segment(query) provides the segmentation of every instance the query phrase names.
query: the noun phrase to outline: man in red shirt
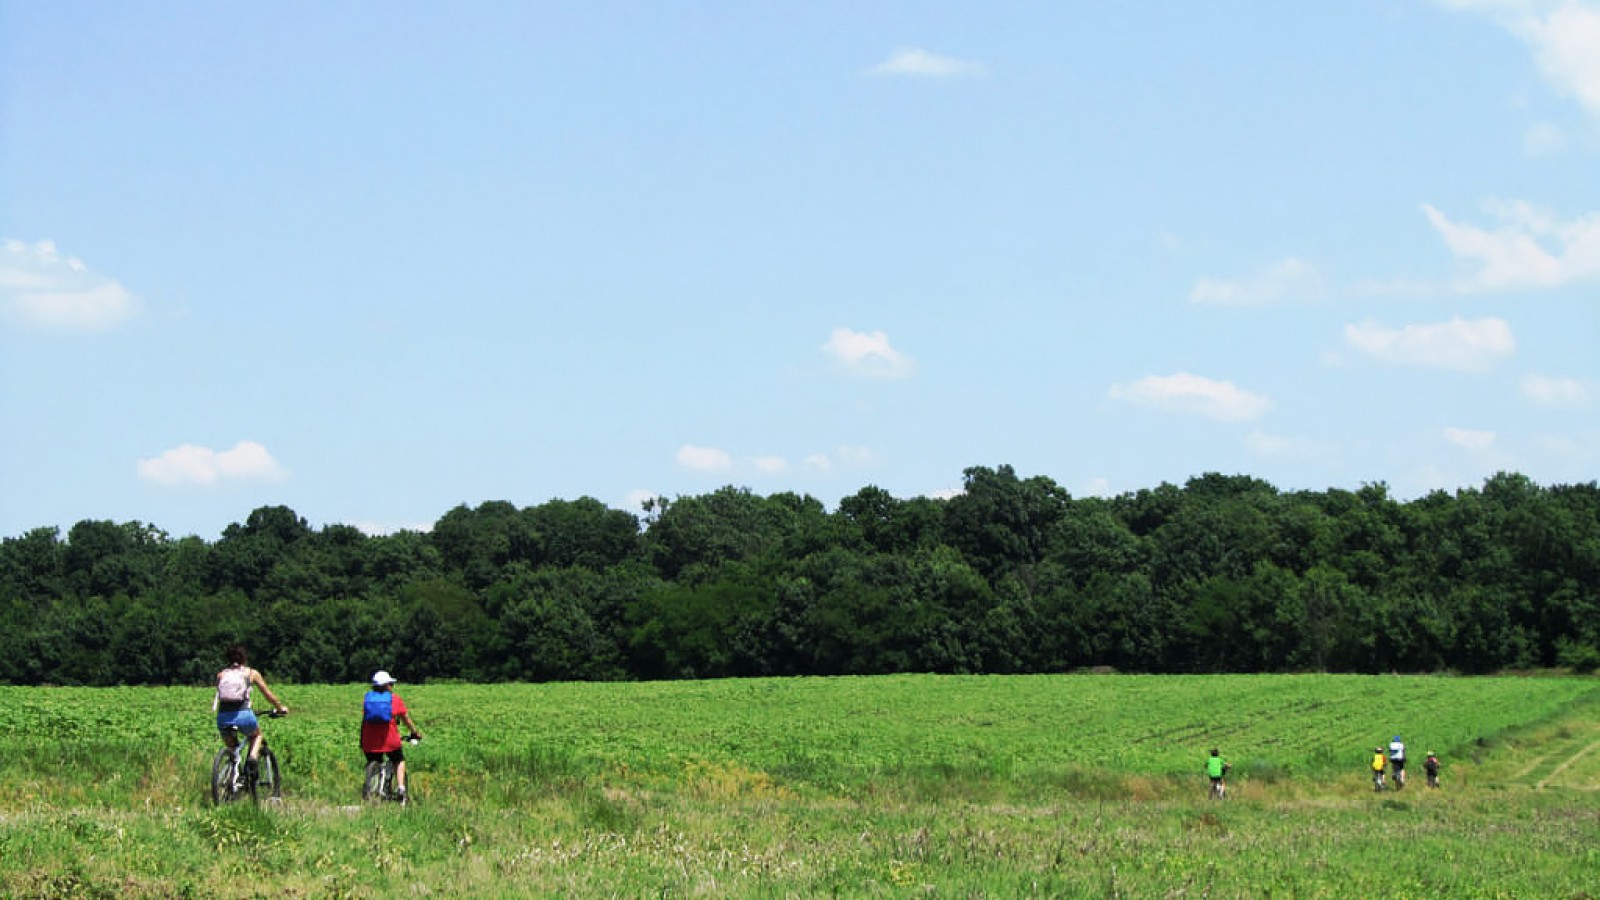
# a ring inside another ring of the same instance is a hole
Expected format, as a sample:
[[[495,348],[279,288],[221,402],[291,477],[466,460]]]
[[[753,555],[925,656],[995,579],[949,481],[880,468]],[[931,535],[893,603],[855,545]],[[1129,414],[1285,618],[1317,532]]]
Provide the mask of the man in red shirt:
[[[406,770],[401,737],[396,723],[403,720],[409,732],[409,739],[414,741],[422,738],[420,731],[415,725],[404,702],[391,688],[397,681],[386,671],[380,670],[372,677],[372,688],[366,695],[364,702],[360,746],[368,762],[380,762],[386,755],[394,764],[397,795],[402,803],[406,798]]]

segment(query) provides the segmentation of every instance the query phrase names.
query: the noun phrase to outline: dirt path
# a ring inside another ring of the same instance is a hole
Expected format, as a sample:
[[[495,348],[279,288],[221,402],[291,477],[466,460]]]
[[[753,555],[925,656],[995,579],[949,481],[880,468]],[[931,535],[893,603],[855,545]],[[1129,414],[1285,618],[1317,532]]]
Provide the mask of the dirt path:
[[[1581,758],[1600,747],[1600,739],[1589,744],[1570,756],[1557,766],[1543,779],[1536,783],[1536,787],[1542,789],[1570,766]]]

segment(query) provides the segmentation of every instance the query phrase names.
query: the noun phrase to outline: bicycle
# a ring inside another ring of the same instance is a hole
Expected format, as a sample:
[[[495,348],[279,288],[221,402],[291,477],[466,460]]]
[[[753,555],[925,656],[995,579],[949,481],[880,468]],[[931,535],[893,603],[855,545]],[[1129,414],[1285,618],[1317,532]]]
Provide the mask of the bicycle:
[[[210,791],[213,805],[231,804],[247,794],[252,802],[259,802],[259,794],[264,788],[270,801],[280,801],[282,797],[282,784],[281,769],[276,757],[263,737],[254,778],[249,776],[247,764],[247,740],[236,726],[224,730],[234,738],[234,745],[219,748],[214,758],[211,774]],[[288,713],[273,710],[262,714],[267,718],[280,718]]]
[[[382,760],[368,762],[366,766],[361,796],[363,801],[369,803],[397,802],[403,804],[407,804],[409,792],[401,793],[398,787],[394,761],[386,757]],[[421,738],[412,734],[405,740],[408,745],[415,746],[420,743]]]

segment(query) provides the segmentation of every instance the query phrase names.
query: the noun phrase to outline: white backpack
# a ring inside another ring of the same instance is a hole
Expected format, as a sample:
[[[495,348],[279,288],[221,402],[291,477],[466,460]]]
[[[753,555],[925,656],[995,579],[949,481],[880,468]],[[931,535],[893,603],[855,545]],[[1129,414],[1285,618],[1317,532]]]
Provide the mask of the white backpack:
[[[224,703],[244,703],[249,699],[250,687],[249,669],[237,666],[228,669],[223,672],[219,679],[217,691],[219,700]]]

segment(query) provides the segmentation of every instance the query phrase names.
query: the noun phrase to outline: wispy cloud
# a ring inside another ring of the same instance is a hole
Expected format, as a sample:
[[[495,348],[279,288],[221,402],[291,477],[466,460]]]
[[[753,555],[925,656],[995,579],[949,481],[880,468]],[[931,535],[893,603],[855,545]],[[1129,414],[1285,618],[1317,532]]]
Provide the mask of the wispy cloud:
[[[1496,432],[1489,431],[1466,429],[1454,427],[1446,427],[1442,433],[1446,441],[1474,453],[1480,453],[1488,451],[1493,445],[1496,439]]]
[[[347,523],[367,535],[376,537],[393,535],[405,531],[421,533],[430,533],[433,527],[433,523],[423,522],[404,524],[397,524],[372,520],[358,520]]]
[[[1077,492],[1079,496],[1106,498],[1114,496],[1109,479],[1103,476],[1096,476],[1083,483]]]
[[[1539,406],[1555,408],[1579,408],[1587,405],[1590,400],[1591,393],[1589,387],[1583,382],[1576,379],[1552,377],[1539,375],[1528,375],[1523,378],[1520,385],[1523,395]]]
[[[1526,44],[1544,77],[1560,92],[1571,95],[1592,115],[1600,116],[1600,5],[1577,0],[1440,0],[1447,7],[1486,13]]]
[[[920,48],[903,48],[895,51],[885,60],[870,68],[869,73],[876,75],[944,78],[981,76],[987,74],[986,68],[978,63],[933,53]]]
[[[1441,368],[1464,371],[1483,371],[1515,352],[1515,341],[1508,324],[1497,317],[1466,321],[1458,317],[1448,322],[1408,325],[1401,328],[1391,328],[1375,321],[1346,325],[1344,336],[1349,346],[1369,356],[1391,364]]]
[[[1223,422],[1242,422],[1257,418],[1271,408],[1271,400],[1265,396],[1241,389],[1228,381],[1218,381],[1187,373],[1179,373],[1169,376],[1149,376],[1131,383],[1113,385],[1108,392],[1112,399],[1163,411],[1197,415]]]
[[[1454,255],[1474,270],[1454,283],[1456,291],[1471,292],[1535,287],[1552,288],[1600,276],[1600,212],[1565,221],[1522,202],[1490,204],[1490,212],[1500,220],[1498,229],[1491,230],[1453,221],[1434,206],[1424,204],[1422,209]]]
[[[1324,279],[1314,266],[1303,260],[1291,257],[1280,261],[1251,274],[1239,278],[1227,279],[1204,277],[1197,279],[1190,292],[1189,301],[1196,304],[1226,306],[1261,306],[1287,300],[1308,300],[1320,298],[1325,292]]]
[[[897,378],[908,376],[915,366],[910,358],[893,347],[884,331],[858,332],[840,326],[833,331],[828,342],[820,347],[824,352],[835,359],[844,369],[853,374],[870,377]]]
[[[789,464],[786,458],[779,456],[758,456],[752,461],[755,468],[759,471],[766,474],[781,474],[789,469]]]
[[[138,460],[137,472],[142,479],[163,486],[210,485],[225,481],[268,480],[283,480],[288,473],[262,444],[252,441],[241,441],[230,449],[221,451],[198,445],[184,444],[151,458]]]
[[[29,243],[8,239],[0,243],[0,305],[8,319],[29,327],[63,330],[108,330],[136,315],[140,307],[140,301],[117,281],[93,273],[80,259],[61,255],[52,241]]]
[[[676,460],[683,467],[697,471],[722,471],[732,468],[732,457],[725,451],[717,448],[685,445],[677,451]]]
[[[1555,156],[1566,150],[1568,143],[1566,132],[1557,125],[1546,121],[1533,123],[1525,132],[1523,142],[1525,152],[1531,157],[1540,158]]]
[[[631,491],[624,497],[622,506],[623,510],[637,514],[642,513],[645,502],[654,501],[661,496],[659,492],[647,489],[636,489]]]
[[[1324,443],[1305,438],[1275,435],[1259,430],[1253,430],[1245,437],[1245,445],[1258,456],[1273,458],[1302,459],[1317,459],[1326,460],[1336,456],[1336,448]]]
[[[805,457],[803,463],[807,468],[821,472],[828,472],[838,468],[859,468],[871,465],[879,458],[871,448],[855,445],[843,445],[830,453],[814,453]]]

